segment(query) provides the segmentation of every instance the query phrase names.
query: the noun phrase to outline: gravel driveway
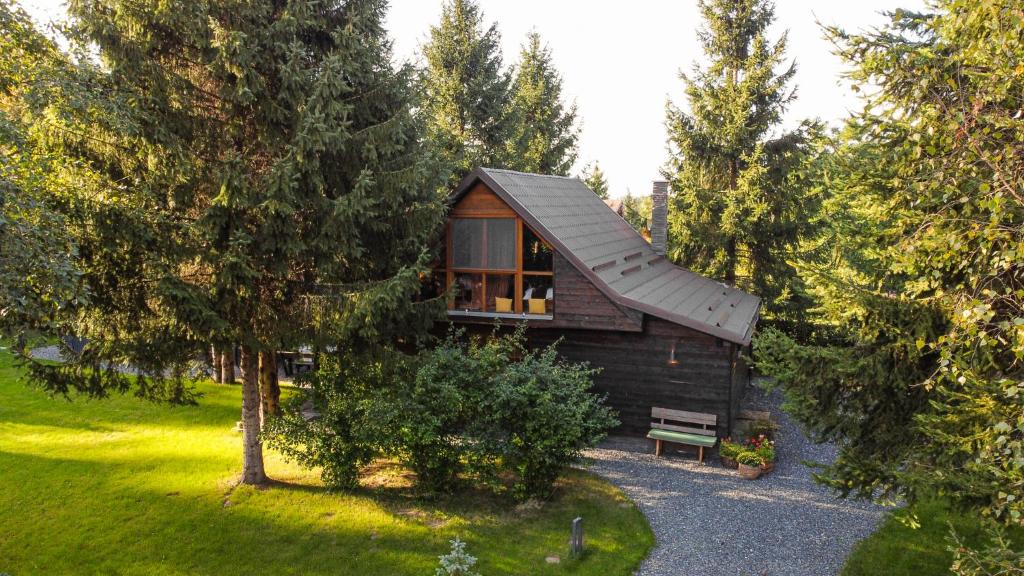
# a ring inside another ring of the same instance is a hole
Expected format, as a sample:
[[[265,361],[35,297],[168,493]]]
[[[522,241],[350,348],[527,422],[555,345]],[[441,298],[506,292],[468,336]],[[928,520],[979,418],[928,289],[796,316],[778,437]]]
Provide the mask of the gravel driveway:
[[[747,481],[720,465],[715,454],[706,459],[706,465],[700,466],[692,455],[672,454],[655,459],[651,440],[614,438],[586,454],[593,460],[589,468],[622,488],[639,506],[649,520],[658,543],[637,574],[644,576],[663,575],[716,575],[823,576],[838,573],[853,545],[876,528],[884,509],[866,502],[839,500],[811,479],[811,470],[800,461],[829,461],[835,453],[831,447],[811,444],[778,407],[777,398],[768,399],[754,389],[748,395],[750,407],[769,409],[782,426],[777,435],[777,463],[774,472],[755,481]]]

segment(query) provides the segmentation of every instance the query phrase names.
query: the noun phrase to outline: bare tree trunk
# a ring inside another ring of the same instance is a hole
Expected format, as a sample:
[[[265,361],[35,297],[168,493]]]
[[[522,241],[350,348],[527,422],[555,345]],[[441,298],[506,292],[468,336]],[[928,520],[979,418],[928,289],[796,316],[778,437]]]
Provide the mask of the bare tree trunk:
[[[263,460],[262,445],[260,438],[261,424],[261,406],[259,385],[258,354],[250,348],[242,347],[241,362],[243,375],[242,396],[243,450],[243,470],[241,483],[246,484],[261,484],[266,482],[267,478],[265,472]]]
[[[222,373],[221,382],[225,384],[231,384],[235,383],[235,365],[233,345],[221,353],[221,359]]]
[[[212,367],[212,375],[214,383],[222,383],[222,356],[215,346],[211,346],[210,355],[211,353]]]
[[[278,372],[275,351],[261,351],[259,354],[259,383],[261,395],[263,411],[263,418],[279,415],[280,411],[280,388],[278,378]]]

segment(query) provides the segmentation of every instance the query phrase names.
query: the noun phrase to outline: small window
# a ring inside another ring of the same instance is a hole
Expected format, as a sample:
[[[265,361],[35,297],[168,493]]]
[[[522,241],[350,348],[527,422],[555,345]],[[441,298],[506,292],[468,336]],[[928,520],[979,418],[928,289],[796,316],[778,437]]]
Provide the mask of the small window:
[[[536,271],[551,272],[553,269],[553,253],[550,247],[534,233],[524,223],[523,230],[523,271]]]

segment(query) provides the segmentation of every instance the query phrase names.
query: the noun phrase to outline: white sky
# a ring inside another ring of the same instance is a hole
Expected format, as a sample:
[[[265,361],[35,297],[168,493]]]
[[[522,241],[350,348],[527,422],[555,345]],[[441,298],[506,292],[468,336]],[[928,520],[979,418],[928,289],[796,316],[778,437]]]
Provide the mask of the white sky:
[[[695,0],[638,0],[633,4],[587,0],[479,0],[486,22],[498,22],[506,66],[513,65],[527,33],[535,28],[552,49],[554,61],[564,78],[564,95],[577,103],[582,124],[577,172],[587,163],[598,160],[609,181],[611,195],[646,194],[667,158],[664,119],[667,98],[684,105],[679,70],[690,71],[693,61],[703,59],[695,32],[701,26]],[[798,70],[795,80],[799,97],[786,116],[786,126],[793,126],[803,118],[816,117],[835,124],[859,105],[856,96],[839,82],[842,67],[816,21],[854,31],[881,25],[885,20],[881,13],[899,8],[922,10],[925,0],[882,0],[834,1],[776,0],[776,21],[772,38],[789,29],[788,57],[797,61]],[[387,25],[394,41],[396,59],[414,61],[431,25],[439,19],[442,0],[392,0]],[[22,0],[26,9],[41,21],[61,16],[62,0]]]

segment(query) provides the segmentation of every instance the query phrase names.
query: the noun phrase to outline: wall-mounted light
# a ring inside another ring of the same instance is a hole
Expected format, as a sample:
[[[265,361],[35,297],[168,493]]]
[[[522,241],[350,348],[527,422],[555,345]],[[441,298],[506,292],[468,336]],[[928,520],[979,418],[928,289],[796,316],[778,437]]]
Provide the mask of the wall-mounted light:
[[[668,363],[669,365],[674,366],[678,365],[679,361],[676,355],[676,349],[677,341],[673,339],[670,350],[670,355]]]

